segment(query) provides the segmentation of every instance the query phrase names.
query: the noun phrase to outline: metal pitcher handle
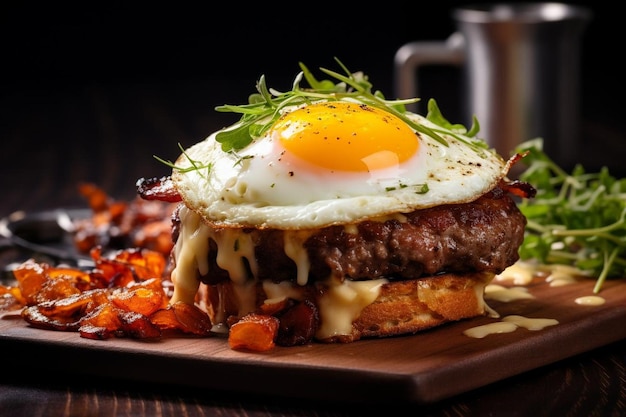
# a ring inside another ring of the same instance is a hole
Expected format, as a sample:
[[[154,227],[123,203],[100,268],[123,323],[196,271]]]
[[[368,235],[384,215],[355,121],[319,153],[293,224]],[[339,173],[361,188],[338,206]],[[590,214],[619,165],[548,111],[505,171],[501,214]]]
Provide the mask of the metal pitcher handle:
[[[416,41],[405,44],[398,49],[395,55],[394,62],[394,84],[396,98],[401,99],[419,97],[419,84],[416,72],[420,66],[433,65],[454,65],[458,66],[462,65],[465,59],[465,37],[459,32],[454,32],[444,41]],[[414,112],[418,110],[416,104],[409,104],[406,109]]]

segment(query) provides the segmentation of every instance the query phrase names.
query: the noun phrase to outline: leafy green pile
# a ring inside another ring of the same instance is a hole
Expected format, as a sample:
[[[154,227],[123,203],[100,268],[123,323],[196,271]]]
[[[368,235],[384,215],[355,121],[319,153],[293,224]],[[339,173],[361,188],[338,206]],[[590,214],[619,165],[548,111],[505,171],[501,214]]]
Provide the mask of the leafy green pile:
[[[626,179],[618,179],[610,174],[608,168],[604,167],[597,173],[587,173],[582,165],[575,166],[571,173],[567,173],[544,153],[541,139],[537,139],[521,144],[515,152],[529,152],[522,161],[528,168],[520,174],[520,179],[529,183],[537,189],[537,196],[533,199],[525,199],[519,203],[520,209],[528,220],[524,242],[520,250],[520,257],[524,260],[535,259],[546,264],[564,264],[574,266],[598,278],[593,293],[598,293],[607,278],[626,278]]]

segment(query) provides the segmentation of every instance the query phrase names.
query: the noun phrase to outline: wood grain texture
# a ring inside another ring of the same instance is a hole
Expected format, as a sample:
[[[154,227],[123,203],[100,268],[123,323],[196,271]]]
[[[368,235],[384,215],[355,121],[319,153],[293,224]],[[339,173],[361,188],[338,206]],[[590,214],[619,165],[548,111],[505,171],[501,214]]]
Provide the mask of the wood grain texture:
[[[360,405],[331,402],[247,395],[234,395],[218,391],[144,383],[139,384],[113,380],[86,378],[71,378],[48,374],[9,375],[3,372],[0,378],[0,415],[21,416],[54,415],[61,416],[121,415],[142,416],[208,416],[213,415],[238,417],[249,416],[303,416],[307,415],[344,417],[369,415],[420,416],[530,416],[552,416],[557,415],[580,416],[623,416],[626,409],[626,373],[623,366],[626,343],[619,342],[579,356],[545,367],[430,405],[409,405],[402,403],[379,405]]]
[[[97,341],[80,338],[77,333],[48,331],[31,328],[17,315],[7,314],[0,321],[0,346],[4,350],[34,356],[41,351],[46,351],[49,360],[38,362],[34,370],[54,374],[62,373],[84,375],[89,378],[118,378],[139,383],[152,382],[174,385],[186,385],[196,388],[311,400],[380,404],[432,404],[583,353],[626,338],[626,284],[622,281],[608,281],[601,294],[607,303],[597,306],[582,306],[575,303],[575,298],[591,294],[594,280],[587,280],[561,287],[553,287],[539,279],[528,287],[534,298],[504,303],[488,302],[502,317],[513,314],[534,318],[557,319],[560,324],[536,331],[520,328],[510,333],[494,334],[478,339],[464,335],[463,331],[472,327],[495,322],[501,319],[486,317],[461,321],[412,336],[367,340],[346,344],[326,344],[316,343],[302,347],[276,348],[270,352],[253,353],[230,350],[224,337],[196,338],[169,338],[154,342],[120,339]]]

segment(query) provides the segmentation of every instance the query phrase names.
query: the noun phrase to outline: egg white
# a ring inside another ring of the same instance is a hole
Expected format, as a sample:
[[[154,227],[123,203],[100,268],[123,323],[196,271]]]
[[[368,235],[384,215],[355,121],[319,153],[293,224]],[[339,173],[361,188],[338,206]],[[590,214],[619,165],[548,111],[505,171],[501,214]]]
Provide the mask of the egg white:
[[[260,138],[236,154],[222,151],[221,146],[215,139],[216,132],[186,150],[178,159],[171,178],[188,207],[202,216],[206,222],[217,227],[243,227],[293,229],[305,229],[352,223],[395,213],[404,213],[444,204],[464,203],[474,200],[491,189],[507,174],[505,161],[493,151],[477,152],[450,134],[442,134],[448,143],[447,147],[424,133],[418,135],[420,143],[419,149],[411,159],[392,168],[365,173],[321,172],[281,161],[281,147],[269,137]],[[407,113],[408,117],[418,123],[441,130],[421,115]],[[192,165],[207,167],[194,170]]]

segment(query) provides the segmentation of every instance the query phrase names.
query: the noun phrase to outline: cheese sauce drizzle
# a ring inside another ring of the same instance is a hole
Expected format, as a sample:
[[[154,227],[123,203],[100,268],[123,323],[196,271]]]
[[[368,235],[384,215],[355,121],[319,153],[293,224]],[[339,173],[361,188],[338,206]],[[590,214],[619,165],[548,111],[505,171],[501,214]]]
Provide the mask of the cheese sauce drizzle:
[[[500,285],[494,284],[489,284],[485,289],[485,299],[491,299],[503,302],[508,302],[521,299],[532,299],[536,297],[529,293],[527,288],[523,287],[516,287],[508,288]]]
[[[515,331],[518,327],[523,327],[531,331],[543,330],[546,327],[555,325],[559,323],[556,319],[536,318],[529,318],[518,315],[503,316],[502,321],[474,327],[466,330],[462,333],[467,336],[475,338],[482,338],[487,336],[487,335],[499,333],[509,333]]]
[[[212,229],[206,226],[199,215],[183,206],[179,213],[181,223],[179,236],[174,249],[175,266],[172,272],[172,280],[174,284],[174,293],[170,301],[172,304],[179,301],[194,304],[200,285],[199,277],[209,272],[208,256],[209,252],[209,241],[213,240],[217,246],[217,254],[216,261],[220,268],[228,271],[240,307],[238,314],[242,316],[255,310],[257,305],[257,276],[258,266],[255,256],[255,245],[250,234],[244,232],[240,229]],[[367,281],[333,280],[329,278],[323,285],[323,291],[318,303],[322,324],[315,336],[322,339],[340,335],[348,335],[352,333],[352,325],[365,307],[374,302],[380,293],[380,288],[388,280],[382,279]],[[304,244],[312,231],[288,231],[284,233],[284,253],[293,260],[297,268],[296,283],[284,282],[277,284],[266,280],[261,283],[268,298],[265,302],[275,302],[285,298],[302,299],[301,286],[307,285],[310,263]],[[212,313],[216,331],[223,331],[223,305],[218,305]],[[223,294],[217,285],[220,303],[224,302]],[[347,227],[346,231],[356,233],[356,228]],[[249,266],[250,276],[244,260]]]
[[[543,277],[551,287],[556,287],[573,284],[584,278],[590,277],[585,272],[572,266],[556,264],[550,265],[540,265],[530,262],[518,261],[500,274],[496,275],[492,281],[509,282],[517,286],[507,287],[493,283],[489,284],[485,289],[485,299],[490,299],[502,302],[509,302],[518,300],[535,298],[524,285],[528,285],[537,277]],[[483,338],[490,334],[509,333],[521,327],[534,331],[559,324],[558,320],[549,318],[530,318],[519,315],[504,316],[500,321],[466,329],[462,334],[474,338]],[[595,295],[577,297],[574,301],[577,305],[598,306],[606,302],[605,298]]]
[[[603,305],[606,301],[604,298],[597,296],[582,296],[584,297],[579,297],[575,299],[575,303],[580,305],[595,306]]]

